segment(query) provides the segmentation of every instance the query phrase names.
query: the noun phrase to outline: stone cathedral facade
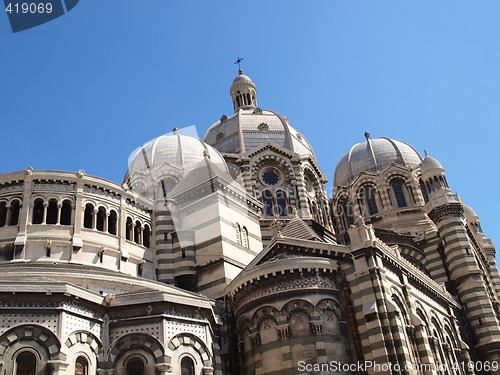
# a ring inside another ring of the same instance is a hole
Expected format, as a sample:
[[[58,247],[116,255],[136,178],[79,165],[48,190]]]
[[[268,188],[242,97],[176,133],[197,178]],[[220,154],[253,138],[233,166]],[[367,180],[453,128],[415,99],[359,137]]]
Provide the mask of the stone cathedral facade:
[[[477,214],[451,191],[444,167],[430,155],[422,156],[405,141],[369,137],[350,148],[336,166],[332,196],[327,196],[325,176],[308,141],[279,113],[258,107],[256,85],[240,70],[230,89],[234,113],[223,116],[209,128],[202,140],[175,131],[146,143],[132,154],[122,185],[84,173],[28,169],[0,175],[0,373],[7,375],[74,375],[221,374],[269,375],[318,373],[361,374],[499,374],[500,348],[500,282],[493,243],[483,234]]]

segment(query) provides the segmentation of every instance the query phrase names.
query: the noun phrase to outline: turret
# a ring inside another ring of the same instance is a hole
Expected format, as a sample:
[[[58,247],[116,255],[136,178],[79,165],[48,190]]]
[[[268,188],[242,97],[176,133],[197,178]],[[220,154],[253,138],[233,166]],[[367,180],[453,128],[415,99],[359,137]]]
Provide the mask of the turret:
[[[230,94],[233,102],[234,112],[237,112],[241,108],[245,109],[257,107],[256,92],[256,86],[248,76],[244,75],[242,70],[239,68],[238,75],[234,80],[231,86],[230,90]]]

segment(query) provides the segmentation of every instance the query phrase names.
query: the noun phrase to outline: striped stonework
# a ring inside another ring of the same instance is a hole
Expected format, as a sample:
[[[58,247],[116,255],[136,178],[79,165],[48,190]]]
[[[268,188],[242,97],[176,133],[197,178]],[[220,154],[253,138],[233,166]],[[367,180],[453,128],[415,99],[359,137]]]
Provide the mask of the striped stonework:
[[[436,222],[440,235],[444,241],[444,250],[452,282],[457,292],[477,342],[476,349],[485,347],[477,352],[480,358],[486,361],[498,360],[500,351],[500,327],[496,312],[492,304],[492,297],[487,287],[474,253],[473,246],[470,242],[464,224],[462,205],[458,204],[448,204],[432,211],[429,216]]]

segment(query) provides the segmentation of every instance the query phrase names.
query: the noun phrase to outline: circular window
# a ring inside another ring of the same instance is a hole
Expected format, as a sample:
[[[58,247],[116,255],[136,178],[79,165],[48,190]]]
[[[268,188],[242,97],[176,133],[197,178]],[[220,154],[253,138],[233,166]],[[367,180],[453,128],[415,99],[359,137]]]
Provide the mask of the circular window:
[[[262,183],[269,186],[273,186],[281,184],[283,179],[283,175],[281,171],[279,169],[272,167],[262,168],[260,175],[260,179]]]

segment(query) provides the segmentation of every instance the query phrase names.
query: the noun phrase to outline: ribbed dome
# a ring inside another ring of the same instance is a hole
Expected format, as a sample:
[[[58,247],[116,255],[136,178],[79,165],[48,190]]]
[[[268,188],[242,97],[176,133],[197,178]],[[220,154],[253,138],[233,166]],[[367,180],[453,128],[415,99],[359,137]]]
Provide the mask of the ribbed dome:
[[[217,150],[197,138],[185,135],[181,135],[174,131],[174,134],[161,136],[150,141],[132,153],[129,159],[129,168],[125,180],[129,177],[133,179],[135,175],[143,175],[149,171],[153,172],[157,175],[167,174],[169,169],[174,169],[181,172],[185,172],[195,166],[206,157],[209,157],[212,163],[223,171],[228,172],[227,166],[223,158]]]
[[[309,156],[315,160],[315,156],[312,147],[306,139],[288,123],[288,121],[274,111],[252,108],[250,109],[241,109],[231,116],[220,120],[211,126],[205,134],[204,141],[216,148],[219,152],[236,154],[248,152],[260,146],[270,143],[276,144],[302,156]]]
[[[383,138],[368,139],[364,142],[354,145],[349,152],[342,157],[335,170],[334,186],[347,186],[362,172],[376,172],[381,171],[387,168],[392,164],[399,164],[411,168],[415,168],[421,164],[422,159],[418,152],[411,146],[404,142],[382,137]]]

